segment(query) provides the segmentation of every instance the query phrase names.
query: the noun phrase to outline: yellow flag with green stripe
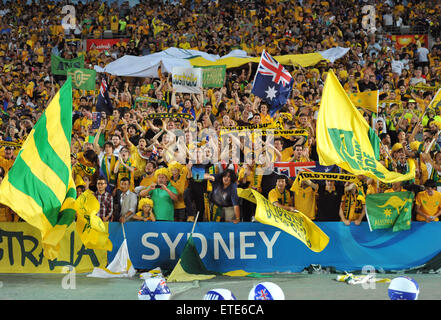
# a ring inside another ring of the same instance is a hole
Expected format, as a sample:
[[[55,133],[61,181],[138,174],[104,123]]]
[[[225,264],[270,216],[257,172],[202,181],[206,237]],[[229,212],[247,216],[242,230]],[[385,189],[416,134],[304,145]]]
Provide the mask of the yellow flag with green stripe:
[[[72,109],[72,87],[71,78],[69,77],[58,93],[54,97],[35,125],[22,147],[13,165],[0,186],[0,202],[9,207],[27,222],[41,231],[44,256],[52,261],[58,256],[59,243],[63,237],[68,226],[74,221],[76,213],[75,208],[76,191],[71,172],[71,157]]]
[[[377,147],[374,150],[375,140],[379,140],[375,133],[351,101],[332,70],[330,70],[327,75],[322,95],[318,116],[316,129],[317,131],[317,150],[320,164],[325,166],[336,165],[349,172],[355,175],[363,175],[380,180],[385,183],[391,183],[401,181],[411,180],[415,178],[415,165],[413,161],[408,161],[409,167],[408,173],[404,174],[390,171],[381,164],[377,159]]]

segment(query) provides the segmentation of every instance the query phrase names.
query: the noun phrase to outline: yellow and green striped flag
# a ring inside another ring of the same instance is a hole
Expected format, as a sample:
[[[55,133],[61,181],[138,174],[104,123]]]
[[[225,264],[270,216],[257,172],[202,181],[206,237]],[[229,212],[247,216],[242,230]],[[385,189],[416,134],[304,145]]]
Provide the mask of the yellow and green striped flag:
[[[0,186],[0,202],[9,207],[27,222],[40,230],[42,235],[42,244],[45,257],[53,261],[58,255],[59,243],[64,235],[67,228],[75,218],[75,207],[76,191],[71,172],[71,158],[72,106],[72,87],[71,78],[69,77],[58,93],[54,97],[36,124],[23,145],[13,165]]]

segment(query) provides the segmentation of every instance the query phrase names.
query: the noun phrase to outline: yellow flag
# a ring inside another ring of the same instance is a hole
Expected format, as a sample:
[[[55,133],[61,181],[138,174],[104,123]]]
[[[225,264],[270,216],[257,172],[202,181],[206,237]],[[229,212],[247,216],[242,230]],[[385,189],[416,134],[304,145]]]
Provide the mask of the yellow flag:
[[[348,94],[352,102],[356,107],[360,107],[376,113],[378,112],[379,92],[378,90],[374,91],[368,91],[356,93],[350,93]]]
[[[259,222],[276,227],[292,235],[301,241],[311,250],[315,252],[321,252],[326,247],[329,242],[329,237],[312,221],[305,215],[299,211],[295,212],[288,211],[273,205],[262,195],[258,192],[250,188],[246,189],[237,188],[238,196],[248,200],[256,204],[255,219]]]
[[[79,196],[75,202],[75,206],[77,214],[77,231],[85,247],[91,249],[100,249],[110,251],[112,250],[112,245],[105,225],[101,218],[96,215],[99,212],[100,206],[99,202],[91,191],[88,190]]]
[[[409,161],[409,172],[405,175],[387,170],[376,158],[374,150],[371,143],[370,136],[373,132],[369,125],[353,104],[342,87],[332,70],[328,72],[323,91],[317,122],[317,149],[320,164],[325,166],[336,165],[349,172],[356,175],[365,175],[369,177],[377,179],[385,183],[390,183],[415,179],[415,165],[413,161]]]
[[[207,66],[226,65],[227,68],[234,68],[239,67],[250,62],[259,63],[261,57],[227,57],[214,61],[209,60],[199,56],[189,59],[189,62],[194,66]],[[283,65],[299,65],[303,67],[307,67],[316,65],[321,61],[326,60],[320,53],[316,52],[315,53],[299,54],[277,56],[273,58]]]
[[[436,109],[441,108],[441,89],[439,89],[436,93],[434,97],[430,103],[429,106],[429,108],[434,108]]]

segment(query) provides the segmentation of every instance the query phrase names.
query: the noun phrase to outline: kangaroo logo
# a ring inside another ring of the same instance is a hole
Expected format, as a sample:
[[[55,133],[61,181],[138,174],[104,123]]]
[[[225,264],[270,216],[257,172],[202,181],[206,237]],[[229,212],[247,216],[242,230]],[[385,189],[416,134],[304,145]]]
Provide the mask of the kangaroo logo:
[[[399,198],[401,197],[395,196],[391,196],[383,205],[379,205],[376,207],[380,208],[384,208],[388,206],[390,206],[394,208],[397,212],[399,214],[406,204],[407,202],[411,202],[412,200],[408,198],[404,199]],[[385,214],[391,210],[387,211],[386,212],[387,209],[384,210]]]

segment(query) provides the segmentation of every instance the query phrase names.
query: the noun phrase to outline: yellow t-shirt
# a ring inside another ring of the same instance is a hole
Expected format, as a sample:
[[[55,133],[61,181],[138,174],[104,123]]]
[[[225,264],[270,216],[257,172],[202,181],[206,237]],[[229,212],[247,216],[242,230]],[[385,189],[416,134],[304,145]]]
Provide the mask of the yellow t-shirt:
[[[316,211],[317,207],[316,202],[316,191],[310,187],[305,188],[298,188],[294,193],[294,205],[296,209],[304,214],[312,220],[315,220],[316,216]]]
[[[268,195],[268,199],[271,204],[273,204],[276,202],[277,202],[281,205],[287,206],[291,206],[291,196],[289,191],[288,190],[284,190],[284,191],[282,194],[276,187],[270,191]]]
[[[294,152],[293,147],[289,147],[284,149],[283,149],[281,153],[282,157],[281,158],[281,162],[288,162],[290,161],[294,154]]]
[[[181,209],[185,208],[185,204],[183,196],[185,189],[187,189],[189,183],[187,177],[188,170],[187,167],[183,167],[183,168],[177,181],[173,181],[173,179],[170,179],[170,184],[174,187],[175,187],[178,192],[178,200],[174,202],[174,208],[177,209]]]
[[[270,115],[268,114],[264,115],[261,113],[260,112],[261,122],[259,123],[263,124],[270,123],[273,121]]]
[[[256,174],[256,169],[254,168],[251,172],[246,178],[246,182],[250,182],[249,183],[248,187],[256,189],[259,192],[261,192],[261,187],[262,175]],[[245,172],[245,168],[241,168],[239,171],[238,176],[238,180],[242,180],[244,178]]]
[[[143,211],[139,211],[135,214],[140,217],[145,217],[144,213]],[[148,218],[147,216],[147,221],[152,221],[152,219],[150,215]]]
[[[301,156],[299,160],[297,160],[293,159],[292,161],[289,162],[308,162],[308,159],[302,156]]]
[[[44,61],[44,51],[43,47],[41,47],[37,49],[36,48],[35,52],[37,55],[37,62],[39,63],[43,63]]]
[[[146,176],[141,180],[140,185],[141,186],[148,187],[152,184],[156,182],[154,175],[154,174],[151,176]]]
[[[418,193],[415,200],[415,204],[419,206],[424,213],[428,215],[433,216],[441,209],[441,193],[437,191],[434,191],[434,194],[431,196],[428,195],[427,191],[423,191],[419,193]],[[419,221],[425,221],[424,217],[418,214],[416,216],[416,220]],[[439,221],[438,217],[433,221]]]
[[[150,89],[153,89],[153,86],[150,84],[144,84],[140,87],[140,91],[141,95],[147,95]]]
[[[14,163],[15,160],[13,159],[7,159],[1,156],[0,157],[0,166],[5,170],[5,174],[7,173]]]
[[[347,220],[352,221],[353,221],[357,220],[362,212],[363,206],[365,200],[360,198],[358,194],[354,194],[350,192],[346,192],[342,197],[341,204],[341,209],[343,210],[343,214]]]
[[[135,165],[136,169],[134,173],[134,178],[137,179],[141,177],[145,172],[145,168],[147,161],[147,159],[142,158],[139,153],[138,149],[136,146],[132,145],[130,148],[130,156]]]
[[[118,16],[114,15],[110,17],[110,27],[113,32],[117,32],[119,27],[119,20]]]
[[[76,120],[73,125],[73,130],[77,132],[81,132],[81,127],[83,127],[88,131],[90,126],[92,125],[92,120],[84,117],[83,117]]]

